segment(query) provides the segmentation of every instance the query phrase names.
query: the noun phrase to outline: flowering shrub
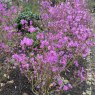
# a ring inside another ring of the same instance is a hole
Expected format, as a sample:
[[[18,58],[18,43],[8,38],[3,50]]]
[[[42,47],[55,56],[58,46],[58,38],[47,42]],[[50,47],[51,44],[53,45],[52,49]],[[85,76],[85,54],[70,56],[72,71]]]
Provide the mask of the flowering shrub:
[[[0,3],[0,12],[4,12],[3,13],[1,20],[1,30],[5,31],[5,34],[7,34],[3,36],[7,38],[11,38],[10,40],[4,41],[4,43],[1,42],[1,46],[0,49],[4,50],[4,52],[9,53],[9,57],[8,55],[6,59],[7,64],[12,63],[13,65],[11,66],[15,67],[19,67],[22,73],[26,75],[30,82],[32,87],[32,91],[37,95],[48,95],[54,91],[61,93],[69,90],[86,80],[87,75],[86,70],[86,66],[87,64],[86,59],[87,57],[90,53],[90,49],[94,44],[91,40],[93,36],[93,33],[91,29],[90,20],[89,10],[86,7],[85,3],[81,1],[75,0],[67,0],[63,3],[62,1],[54,6],[51,5],[51,2],[47,1],[43,1],[41,4],[41,23],[39,28],[37,25],[34,25],[34,21],[33,19],[29,20],[31,19],[20,18],[17,23],[13,22],[15,17],[18,14],[16,10],[12,10],[11,9],[7,10],[4,4]],[[5,16],[10,17],[11,17],[12,14],[12,19],[5,18]],[[18,31],[17,27],[18,23],[20,26]],[[43,32],[42,30],[40,27],[43,27]],[[9,12],[11,10],[11,13]],[[35,19],[38,20],[40,19]],[[8,27],[7,25],[8,22]]]
[[[90,54],[90,47],[94,45],[92,41],[91,40],[93,36],[93,35],[90,24],[90,18],[89,11],[86,7],[85,2],[81,1],[73,0],[71,1],[67,0],[65,3],[61,2],[60,4],[56,5],[53,7],[52,8],[51,3],[46,1],[42,2],[42,11],[41,16],[43,20],[44,25],[46,30],[45,29],[46,33],[44,34],[44,38],[46,42],[47,40],[48,45],[43,47],[44,48],[50,53],[52,50],[57,53],[55,55],[57,56],[56,61],[57,66],[59,65],[60,67],[60,69],[58,69],[59,67],[57,67],[59,74],[61,72],[65,72],[68,77],[68,75],[69,71],[70,73],[74,79],[74,80],[79,77],[82,83],[86,78],[85,73],[86,75],[86,72],[84,66],[86,57]],[[70,68],[72,68],[72,66],[74,66],[73,68],[74,70],[72,74]],[[48,57],[46,60],[50,59],[49,58],[52,59],[51,55],[50,57],[49,55]],[[62,85],[58,84],[62,87],[60,88],[64,88],[64,84]],[[71,80],[73,79],[69,79],[69,83]],[[40,40],[44,40],[42,39],[40,38]],[[51,63],[52,61],[48,62]],[[40,44],[43,45],[43,43]],[[68,73],[66,73],[67,71]],[[80,61],[81,60],[83,61]],[[78,69],[75,69],[76,68]]]

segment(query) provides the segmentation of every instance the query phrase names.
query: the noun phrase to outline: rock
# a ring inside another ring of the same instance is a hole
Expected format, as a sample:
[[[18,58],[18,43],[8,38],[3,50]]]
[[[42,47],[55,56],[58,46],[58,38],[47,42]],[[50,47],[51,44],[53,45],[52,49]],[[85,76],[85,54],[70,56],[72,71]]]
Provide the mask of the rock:
[[[23,95],[29,95],[27,93],[23,93]]]

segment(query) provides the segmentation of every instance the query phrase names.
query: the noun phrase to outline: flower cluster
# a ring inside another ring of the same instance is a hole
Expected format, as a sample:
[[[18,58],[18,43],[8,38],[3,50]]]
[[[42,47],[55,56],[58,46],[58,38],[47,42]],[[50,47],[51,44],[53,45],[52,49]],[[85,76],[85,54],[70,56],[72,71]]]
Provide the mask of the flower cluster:
[[[22,69],[28,69],[29,68],[28,59],[25,54],[14,54],[13,56],[12,54],[12,58],[16,60],[17,63],[14,63],[15,66],[21,66]]]
[[[45,50],[44,55],[46,57],[45,60],[46,63],[50,64],[51,68],[54,73],[56,72],[56,76],[62,72],[72,72],[68,70],[73,67],[72,66],[74,66],[74,68],[77,68],[77,70],[73,71],[73,76],[71,76],[78,79],[79,77],[81,81],[84,81],[86,76],[86,72],[84,66],[85,63],[80,61],[79,62],[80,56],[84,61],[90,53],[90,48],[95,45],[94,44],[91,39],[93,38],[93,33],[91,27],[91,18],[89,14],[89,10],[88,10],[85,2],[81,0],[82,1],[76,0],[66,0],[66,2],[65,3],[61,2],[58,4],[54,6],[51,6],[51,2],[49,2],[46,0],[41,3],[42,7],[41,14],[42,20],[45,28],[44,32],[38,34],[37,36],[41,43],[41,47],[39,48],[43,48]],[[61,88],[64,88],[64,84],[63,86],[61,82]]]
[[[26,45],[27,46],[31,46],[33,44],[33,40],[25,37],[24,36],[23,41],[22,39],[20,45],[22,46]]]

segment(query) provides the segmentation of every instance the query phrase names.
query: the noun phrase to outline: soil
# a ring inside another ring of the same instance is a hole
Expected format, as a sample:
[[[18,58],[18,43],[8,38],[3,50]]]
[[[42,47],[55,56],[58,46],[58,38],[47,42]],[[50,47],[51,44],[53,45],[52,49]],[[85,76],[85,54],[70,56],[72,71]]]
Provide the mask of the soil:
[[[1,95],[35,95],[32,93],[31,86],[31,85],[28,80],[27,77],[26,77],[22,74],[21,74],[19,69],[17,68],[11,71],[9,81],[12,80],[15,82],[7,84],[6,85],[2,87],[0,94]],[[69,95],[67,94],[72,95],[82,95],[83,91],[85,92],[88,86],[87,86],[85,82],[79,85],[75,88],[74,88],[68,92],[63,93],[62,95]],[[56,94],[51,94],[54,95]]]
[[[22,74],[21,74],[19,69],[17,68],[13,70],[12,70],[10,74],[10,79],[8,80],[12,80],[15,82],[7,84],[1,88],[1,90],[0,95],[24,95],[24,94],[27,95],[34,95],[31,90],[31,85],[26,77]],[[26,93],[27,94],[25,94],[25,93]]]

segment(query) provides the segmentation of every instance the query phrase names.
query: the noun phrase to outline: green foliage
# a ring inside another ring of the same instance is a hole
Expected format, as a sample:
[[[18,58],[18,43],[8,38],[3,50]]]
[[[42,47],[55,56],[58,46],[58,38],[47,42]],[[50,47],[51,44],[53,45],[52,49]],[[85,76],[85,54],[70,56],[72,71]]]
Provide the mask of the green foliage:
[[[16,20],[17,23],[20,23],[20,20],[23,19],[28,20],[26,21],[30,20],[34,20],[32,19],[36,20],[40,20],[40,19],[39,15],[32,13],[29,9],[25,9],[22,13],[21,12]]]
[[[17,27],[19,31],[20,29],[23,34],[24,32],[27,37],[28,35],[28,37],[33,39],[34,41],[33,47],[37,47],[40,43],[37,39],[36,37],[37,33],[38,32],[30,33],[29,34],[28,30],[22,29],[23,25],[19,22],[23,19],[26,20],[28,22],[30,22],[32,19],[33,23],[34,28],[35,27],[39,27],[37,21],[40,20],[40,16],[36,14],[31,11],[30,6],[25,8],[24,9],[19,15],[18,18],[16,18],[15,22],[17,23]]]
[[[88,6],[91,11],[91,12],[95,12],[95,1],[93,0],[88,0]]]
[[[30,33],[26,30],[22,29],[22,24],[20,23],[22,19],[26,20],[27,21],[29,25],[27,26],[31,25],[29,24],[32,19],[33,23],[33,26],[36,27],[39,25],[36,23],[35,22],[39,20],[40,20],[40,19],[39,15],[35,14],[28,8],[27,7],[24,11],[19,14],[18,18],[15,19],[15,21],[17,24],[17,29],[22,31],[24,33]]]

